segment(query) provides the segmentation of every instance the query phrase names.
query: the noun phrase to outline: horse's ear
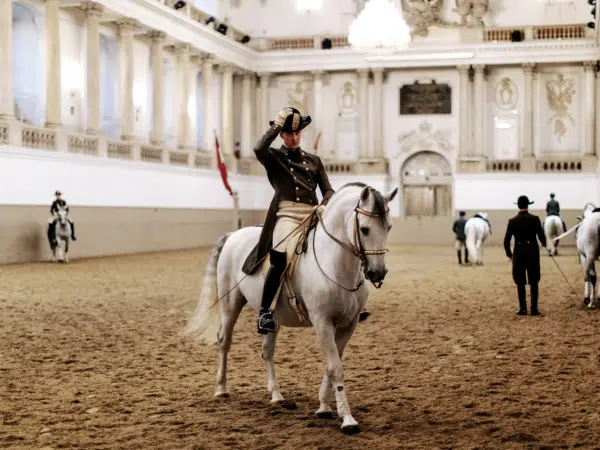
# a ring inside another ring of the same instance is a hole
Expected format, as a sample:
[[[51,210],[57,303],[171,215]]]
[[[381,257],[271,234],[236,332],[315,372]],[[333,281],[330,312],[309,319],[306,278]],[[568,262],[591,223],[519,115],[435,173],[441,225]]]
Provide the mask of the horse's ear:
[[[394,190],[389,193],[385,195],[384,196],[384,200],[385,198],[386,202],[389,202],[394,199],[397,194],[398,190],[398,188],[397,186]]]
[[[363,204],[364,203],[368,200],[370,193],[370,188],[369,186],[365,186],[362,190],[360,196],[360,200]]]

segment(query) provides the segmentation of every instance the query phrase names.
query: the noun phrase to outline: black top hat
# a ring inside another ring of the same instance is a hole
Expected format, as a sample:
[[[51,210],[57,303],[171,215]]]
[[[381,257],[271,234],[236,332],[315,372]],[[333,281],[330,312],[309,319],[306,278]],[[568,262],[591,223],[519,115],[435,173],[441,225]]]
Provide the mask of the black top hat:
[[[312,120],[310,116],[301,116],[300,112],[296,108],[291,108],[293,113],[288,116],[281,130],[282,132],[291,133],[297,132],[303,129],[310,124]],[[275,122],[270,120],[269,124],[272,126]]]
[[[56,192],[55,190],[55,194],[56,196],[61,195],[61,193],[58,189]]]
[[[550,197],[553,198],[555,197],[555,193],[550,193]]]
[[[530,205],[534,203],[533,201],[530,202],[527,196],[523,195],[519,197],[517,202],[514,204],[517,204],[520,209],[524,209],[528,207]]]
[[[466,214],[466,212],[464,211],[460,211],[459,214],[461,216],[465,216]]]

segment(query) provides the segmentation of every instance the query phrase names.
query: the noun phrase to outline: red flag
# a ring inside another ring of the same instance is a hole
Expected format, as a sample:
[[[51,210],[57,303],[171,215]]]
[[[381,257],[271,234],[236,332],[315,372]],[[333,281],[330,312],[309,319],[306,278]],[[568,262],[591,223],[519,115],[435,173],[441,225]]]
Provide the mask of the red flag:
[[[215,138],[216,152],[218,167],[225,187],[233,197],[233,193],[227,179],[227,170],[226,166],[221,159],[219,148],[219,143],[217,135],[215,130]]]
[[[314,148],[315,154],[317,151],[318,147],[321,136],[321,132],[320,131],[315,141]]]

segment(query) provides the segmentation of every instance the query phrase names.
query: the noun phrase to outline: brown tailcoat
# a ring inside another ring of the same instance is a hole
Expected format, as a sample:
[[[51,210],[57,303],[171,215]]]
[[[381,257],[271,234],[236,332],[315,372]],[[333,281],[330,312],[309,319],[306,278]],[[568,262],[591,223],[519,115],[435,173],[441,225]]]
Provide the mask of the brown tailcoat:
[[[275,140],[282,127],[273,124],[258,142],[254,149],[257,158],[266,169],[268,179],[275,192],[268,211],[258,243],[250,253],[243,266],[243,272],[249,275],[253,274],[259,267],[259,263],[272,247],[272,238],[277,220],[278,203],[282,201],[293,201],[317,206],[319,204],[316,194],[316,188],[319,187],[323,196],[321,204],[325,205],[334,193],[327,176],[321,159],[316,155],[308,153],[299,148],[293,152],[282,146],[279,150],[269,146]]]

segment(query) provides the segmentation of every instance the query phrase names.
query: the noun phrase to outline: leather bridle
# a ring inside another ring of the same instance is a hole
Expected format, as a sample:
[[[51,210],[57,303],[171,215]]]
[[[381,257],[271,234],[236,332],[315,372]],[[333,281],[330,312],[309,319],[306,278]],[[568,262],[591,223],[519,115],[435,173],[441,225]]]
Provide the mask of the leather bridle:
[[[321,214],[317,211],[316,213],[326,235],[343,248],[352,254],[360,260],[364,278],[359,281],[356,287],[352,289],[345,288],[327,276],[321,267],[316,256],[315,245],[315,236],[313,236],[313,252],[318,266],[322,273],[331,281],[345,290],[351,292],[355,292],[361,287],[366,277],[378,290],[384,281],[382,281],[376,283],[369,279],[366,273],[367,270],[366,265],[367,261],[365,256],[370,255],[382,255],[389,251],[388,249],[377,249],[375,250],[365,249],[360,236],[360,232],[358,218],[360,214],[373,218],[378,218],[380,214],[364,210],[359,207],[359,202],[355,208],[353,237],[354,243],[349,245],[341,241],[330,233],[325,226]],[[389,209],[384,212],[387,214]]]

